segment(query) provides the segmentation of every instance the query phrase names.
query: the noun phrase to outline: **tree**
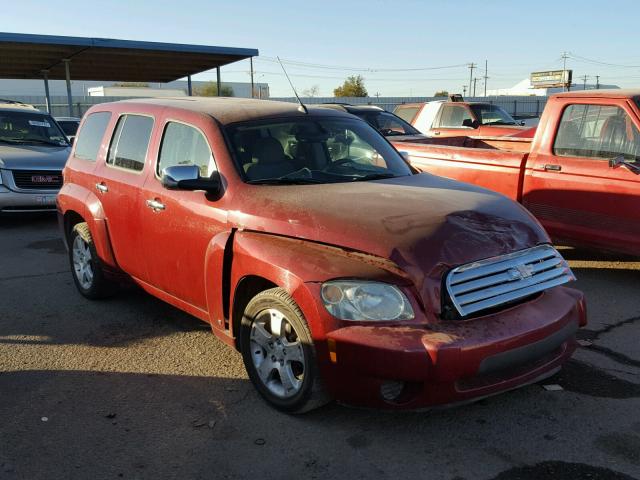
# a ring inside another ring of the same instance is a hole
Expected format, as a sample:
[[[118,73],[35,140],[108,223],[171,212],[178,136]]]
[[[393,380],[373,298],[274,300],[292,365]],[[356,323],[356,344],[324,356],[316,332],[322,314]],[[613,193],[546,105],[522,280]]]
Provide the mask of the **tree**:
[[[318,95],[319,93],[319,87],[318,85],[314,85],[302,91],[303,98],[304,97],[314,97]]]
[[[334,89],[334,97],[367,97],[368,93],[364,85],[364,78],[360,75],[355,76],[349,76],[342,85]]]
[[[196,96],[200,96],[209,97],[218,96],[217,82],[209,81],[203,87],[196,88],[194,92]],[[234,93],[232,87],[222,84],[221,87],[221,95],[227,97],[233,97]]]
[[[440,91],[436,91],[434,95],[434,97],[448,97],[449,94],[448,91],[444,90]]]

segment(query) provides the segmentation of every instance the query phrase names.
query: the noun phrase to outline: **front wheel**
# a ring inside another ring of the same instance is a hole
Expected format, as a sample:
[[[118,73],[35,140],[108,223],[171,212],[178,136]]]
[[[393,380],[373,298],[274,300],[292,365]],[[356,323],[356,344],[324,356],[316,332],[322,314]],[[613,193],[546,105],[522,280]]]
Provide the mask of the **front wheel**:
[[[319,376],[315,350],[309,328],[299,307],[283,289],[274,288],[257,294],[248,304],[243,315],[240,337],[240,348],[246,369],[253,384],[266,401],[276,408],[289,413],[302,413],[321,406],[330,400],[322,387]]]

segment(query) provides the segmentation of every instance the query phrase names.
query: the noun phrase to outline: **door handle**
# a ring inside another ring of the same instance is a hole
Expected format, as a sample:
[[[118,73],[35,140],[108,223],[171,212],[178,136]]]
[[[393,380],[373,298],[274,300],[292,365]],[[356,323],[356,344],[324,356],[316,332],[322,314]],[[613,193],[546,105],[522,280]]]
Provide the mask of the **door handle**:
[[[96,183],[95,188],[102,193],[104,193],[108,192],[108,188],[106,184],[102,183]]]
[[[159,201],[155,199],[149,199],[145,201],[148,207],[155,211],[161,211],[165,209],[165,205]]]
[[[432,135],[439,135],[442,133],[437,131],[432,133],[434,134]]]
[[[558,172],[562,169],[561,165],[551,164],[545,164],[543,168],[544,168],[545,171],[554,171]]]

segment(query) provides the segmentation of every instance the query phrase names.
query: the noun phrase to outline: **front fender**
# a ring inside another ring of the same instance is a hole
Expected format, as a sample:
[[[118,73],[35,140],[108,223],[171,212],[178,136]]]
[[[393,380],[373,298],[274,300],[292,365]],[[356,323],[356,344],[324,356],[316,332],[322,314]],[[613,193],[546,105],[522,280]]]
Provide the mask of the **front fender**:
[[[307,283],[317,283],[337,278],[362,278],[398,284],[411,284],[403,272],[392,262],[375,256],[350,251],[337,247],[299,239],[263,233],[242,231],[236,233],[233,244],[233,262],[231,270],[231,295],[234,296],[238,284],[245,276],[259,276],[286,290],[296,302],[303,312],[315,340],[323,340],[327,332],[339,327],[336,321],[327,319],[327,315],[319,315],[318,308],[317,293],[308,287]],[[232,296],[231,306],[236,300]],[[232,318],[231,325],[235,323]]]

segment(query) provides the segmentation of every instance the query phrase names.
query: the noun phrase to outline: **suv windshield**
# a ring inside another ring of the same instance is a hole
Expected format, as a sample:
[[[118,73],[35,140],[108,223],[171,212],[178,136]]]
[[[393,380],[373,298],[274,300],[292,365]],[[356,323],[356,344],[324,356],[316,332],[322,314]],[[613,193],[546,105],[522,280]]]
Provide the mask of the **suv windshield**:
[[[306,117],[307,118],[282,119],[234,124],[227,127],[227,132],[231,141],[234,158],[239,170],[243,172],[248,183],[280,184],[329,183],[370,180],[411,175],[411,170],[397,151],[368,124],[359,120],[342,118]]]
[[[516,121],[512,116],[499,106],[488,104],[471,104],[470,106],[478,120],[480,121],[482,125],[516,125]]]
[[[39,112],[27,112],[11,110],[0,110],[0,143],[23,144],[45,144],[59,146],[67,146],[68,142],[65,135],[56,123],[49,115]]]

